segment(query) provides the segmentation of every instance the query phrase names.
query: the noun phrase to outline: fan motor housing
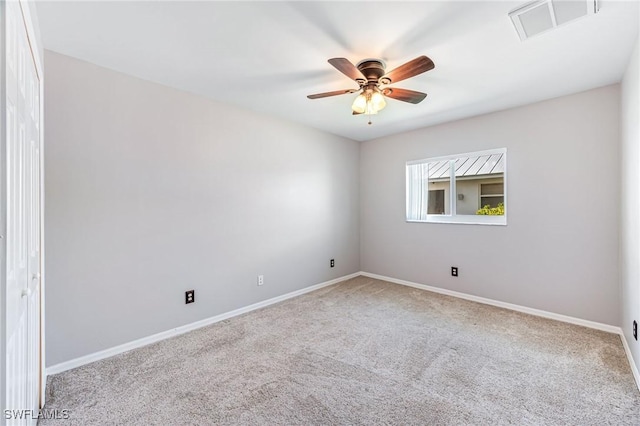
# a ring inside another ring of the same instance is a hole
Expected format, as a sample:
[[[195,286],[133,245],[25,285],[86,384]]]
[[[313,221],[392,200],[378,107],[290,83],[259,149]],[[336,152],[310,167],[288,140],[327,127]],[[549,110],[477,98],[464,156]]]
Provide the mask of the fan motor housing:
[[[373,82],[377,82],[385,73],[386,64],[382,60],[378,59],[366,59],[359,62],[356,66],[361,73],[366,77],[369,83]]]

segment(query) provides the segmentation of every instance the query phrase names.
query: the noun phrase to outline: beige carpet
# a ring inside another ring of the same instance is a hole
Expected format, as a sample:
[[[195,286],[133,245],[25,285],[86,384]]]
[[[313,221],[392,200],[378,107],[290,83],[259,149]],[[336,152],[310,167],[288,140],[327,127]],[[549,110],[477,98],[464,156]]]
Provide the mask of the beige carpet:
[[[529,425],[640,425],[640,397],[618,336],[371,279],[360,277],[165,341],[50,377],[47,385],[48,409],[70,409],[70,421],[43,421],[39,424],[188,425],[230,424],[273,425],[387,424],[408,425],[487,425],[506,424]]]

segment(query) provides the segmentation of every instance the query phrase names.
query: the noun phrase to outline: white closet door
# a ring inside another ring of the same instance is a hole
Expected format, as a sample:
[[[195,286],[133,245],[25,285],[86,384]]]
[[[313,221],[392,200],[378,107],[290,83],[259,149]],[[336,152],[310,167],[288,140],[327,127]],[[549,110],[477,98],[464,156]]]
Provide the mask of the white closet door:
[[[7,302],[7,374],[6,407],[13,414],[8,421],[9,425],[36,425],[39,406],[40,362],[40,176],[39,82],[19,2],[7,1],[6,6],[6,39],[5,51],[7,56],[6,77],[6,175],[7,205],[6,266]]]

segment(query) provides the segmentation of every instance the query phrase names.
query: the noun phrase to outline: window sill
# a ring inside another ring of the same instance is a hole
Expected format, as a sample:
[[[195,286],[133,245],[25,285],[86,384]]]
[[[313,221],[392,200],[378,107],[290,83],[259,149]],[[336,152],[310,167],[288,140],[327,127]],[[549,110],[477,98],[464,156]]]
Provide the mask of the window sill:
[[[446,215],[427,215],[426,220],[411,220],[407,219],[406,222],[411,223],[447,223],[460,224],[483,225],[493,225],[506,226],[507,224],[506,216],[471,215],[458,215],[454,216]]]

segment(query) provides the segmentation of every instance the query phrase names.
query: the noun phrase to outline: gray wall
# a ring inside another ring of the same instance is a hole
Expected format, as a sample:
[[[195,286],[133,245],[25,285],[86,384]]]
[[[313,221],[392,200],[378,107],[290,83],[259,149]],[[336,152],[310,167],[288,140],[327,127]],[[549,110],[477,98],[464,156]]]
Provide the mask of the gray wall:
[[[548,101],[362,143],[360,159],[361,187],[361,267],[364,271],[613,325],[619,325],[618,251],[619,171],[619,85],[614,85]],[[508,148],[508,226],[420,223],[405,223],[405,161],[470,152],[501,147]],[[450,266],[458,266],[460,275],[457,279],[450,276]]]
[[[632,336],[632,320],[640,321],[640,273],[639,269],[640,249],[640,139],[639,122],[640,118],[639,99],[640,88],[639,49],[637,44],[621,85],[622,110],[621,115],[621,213],[620,234],[621,238],[620,253],[621,295],[621,325],[638,369],[640,370],[640,345]]]
[[[45,55],[47,84],[45,95],[46,177],[47,365],[52,365],[358,271],[359,267],[359,143],[343,138],[204,99],[47,51]],[[184,290],[196,289],[196,304],[184,305]],[[256,286],[257,274],[265,275],[265,286]],[[329,269],[329,259],[336,258],[336,268]]]
[[[144,81],[51,52],[46,52],[46,180],[47,362],[49,366],[324,281],[361,270],[614,325],[620,324],[618,277],[620,92],[616,85],[527,106],[366,142],[362,144]],[[502,147],[508,147],[509,226],[405,223],[405,161]],[[625,192],[637,191],[637,164],[624,161],[630,174]],[[622,121],[627,141],[637,140],[637,121]],[[196,289],[196,304],[183,305],[184,290]],[[637,83],[624,82],[623,99],[637,92]],[[626,253],[630,269],[638,246],[637,236]],[[627,220],[638,213],[638,197],[627,210]],[[622,283],[633,282],[638,300],[637,277],[626,279],[623,267]],[[623,112],[638,107],[636,101],[623,101]],[[448,276],[451,265],[461,268],[458,279]],[[256,275],[265,274],[266,285],[257,287]],[[623,211],[621,233],[638,224],[626,224]],[[637,142],[622,147],[634,150],[638,162]],[[328,268],[328,259],[336,258],[336,269]],[[629,302],[627,312],[639,308]]]

